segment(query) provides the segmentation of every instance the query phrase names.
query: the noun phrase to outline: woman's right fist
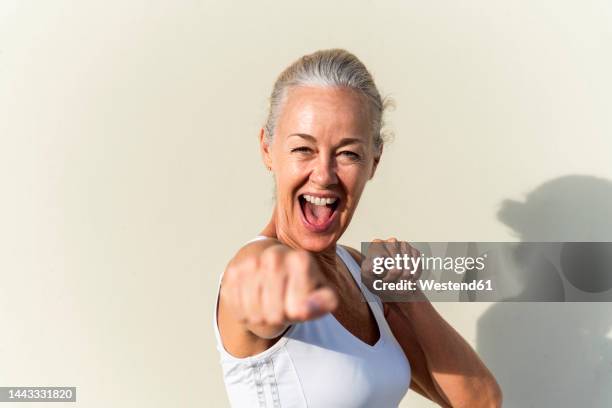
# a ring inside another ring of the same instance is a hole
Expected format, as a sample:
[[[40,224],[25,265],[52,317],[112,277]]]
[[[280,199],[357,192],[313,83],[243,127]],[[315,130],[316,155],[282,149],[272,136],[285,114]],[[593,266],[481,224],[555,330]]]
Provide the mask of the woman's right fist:
[[[335,292],[325,285],[326,280],[313,256],[308,251],[292,249],[280,244],[266,247],[260,254],[252,254],[241,259],[230,262],[223,276],[220,295],[222,300],[234,317],[260,338],[270,339],[278,336],[292,323],[314,319],[334,310],[338,302]]]

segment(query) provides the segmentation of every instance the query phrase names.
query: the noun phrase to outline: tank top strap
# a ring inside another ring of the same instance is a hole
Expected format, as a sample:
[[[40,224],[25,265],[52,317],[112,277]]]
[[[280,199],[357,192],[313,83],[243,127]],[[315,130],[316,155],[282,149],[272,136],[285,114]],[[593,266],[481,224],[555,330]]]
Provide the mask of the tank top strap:
[[[353,257],[348,251],[347,249],[340,245],[336,245],[336,254],[340,257],[351,273],[351,274],[356,281],[359,282],[361,281],[360,270],[361,268]]]
[[[336,252],[345,264],[349,270],[351,274],[357,285],[363,294],[367,302],[371,303],[372,302],[377,303],[382,309],[382,304],[379,297],[374,294],[368,290],[362,283],[361,274],[361,267],[349,252],[344,247],[340,245],[336,245]]]
[[[246,241],[245,245],[250,243],[258,241],[267,239],[271,239],[271,237],[269,237],[262,235],[258,235],[253,238],[247,241]]]

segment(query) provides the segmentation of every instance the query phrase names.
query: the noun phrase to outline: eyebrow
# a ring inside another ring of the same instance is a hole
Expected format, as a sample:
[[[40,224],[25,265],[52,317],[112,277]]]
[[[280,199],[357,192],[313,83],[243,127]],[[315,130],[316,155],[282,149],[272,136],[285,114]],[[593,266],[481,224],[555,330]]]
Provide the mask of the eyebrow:
[[[338,147],[340,147],[351,144],[356,143],[361,144],[365,144],[365,142],[361,139],[359,138],[349,137],[347,138],[343,138],[338,145]],[[298,137],[305,139],[311,142],[316,143],[316,138],[311,135],[303,133],[294,133],[289,135],[288,134],[287,138],[295,136]]]
[[[303,133],[294,133],[289,135],[288,134],[287,138],[295,136],[300,137],[304,139],[308,140],[312,142],[316,142],[316,138],[315,138],[311,135]]]

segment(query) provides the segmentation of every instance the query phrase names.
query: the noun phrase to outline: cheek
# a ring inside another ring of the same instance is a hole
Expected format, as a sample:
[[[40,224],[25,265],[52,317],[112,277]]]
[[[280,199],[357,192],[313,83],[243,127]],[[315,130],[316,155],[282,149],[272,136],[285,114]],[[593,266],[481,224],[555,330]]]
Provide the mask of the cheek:
[[[360,196],[367,181],[367,178],[362,167],[359,169],[353,169],[345,171],[340,177],[347,191],[347,193],[350,199],[354,200]]]
[[[288,165],[283,168],[281,174],[277,174],[276,179],[276,188],[278,196],[284,199],[291,199],[295,190],[299,187],[303,179],[302,172],[289,162]]]
[[[291,190],[296,188],[308,177],[309,171],[308,163],[307,162],[291,160],[285,160],[281,166],[282,170],[280,175],[278,176],[277,181],[281,183],[287,190]]]

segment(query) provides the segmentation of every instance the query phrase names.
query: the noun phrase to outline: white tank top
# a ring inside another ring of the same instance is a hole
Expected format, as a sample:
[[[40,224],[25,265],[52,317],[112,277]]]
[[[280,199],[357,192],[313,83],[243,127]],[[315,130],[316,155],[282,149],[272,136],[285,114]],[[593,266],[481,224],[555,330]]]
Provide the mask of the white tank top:
[[[292,325],[278,341],[268,349],[256,355],[244,358],[237,358],[229,354],[222,345],[217,323],[217,306],[214,312],[214,329],[226,388],[232,407],[276,408],[281,407],[342,408],[371,407],[378,408],[397,407],[409,388],[411,371],[409,363],[403,351],[394,337],[385,318],[380,300],[371,294],[363,294],[368,299],[377,299],[368,303],[378,325],[380,336],[375,345],[371,346],[354,336],[329,313],[318,319]],[[360,267],[346,249],[337,244],[335,251],[347,266],[356,282],[360,282]],[[267,238],[259,235],[255,240]]]

